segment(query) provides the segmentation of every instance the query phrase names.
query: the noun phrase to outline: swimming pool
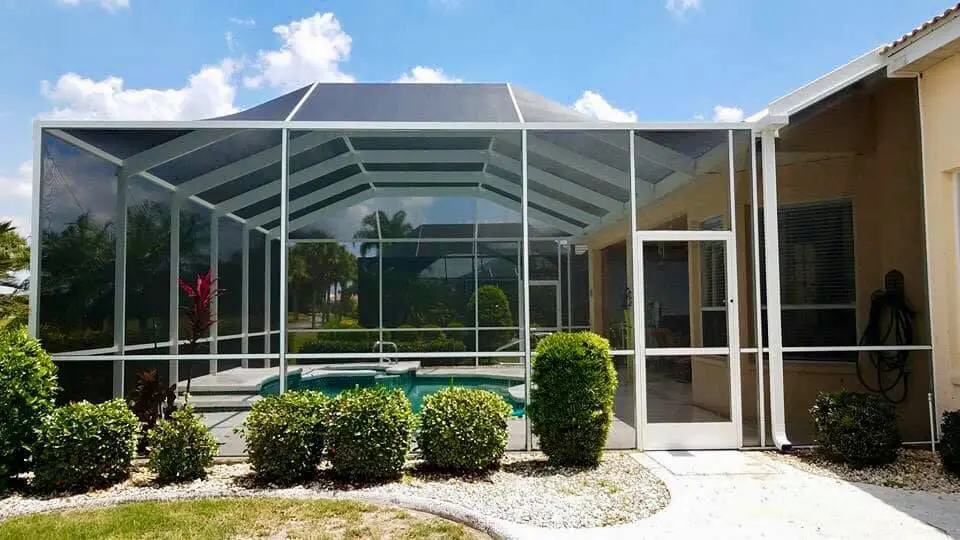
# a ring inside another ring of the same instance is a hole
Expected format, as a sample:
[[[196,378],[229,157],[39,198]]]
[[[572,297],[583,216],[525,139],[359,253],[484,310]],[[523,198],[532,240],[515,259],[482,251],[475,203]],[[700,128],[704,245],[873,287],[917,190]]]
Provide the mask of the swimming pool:
[[[335,370],[315,369],[304,372],[298,371],[288,373],[287,378],[288,390],[314,390],[322,392],[329,397],[333,397],[343,391],[359,387],[385,386],[391,388],[399,388],[407,395],[415,412],[419,411],[426,396],[448,387],[453,386],[488,390],[499,395],[512,407],[514,416],[524,415],[523,381],[499,377],[482,375],[423,375],[413,371],[391,373],[386,369],[341,369]],[[277,394],[279,390],[279,379],[275,377],[261,385],[260,394],[264,396]]]

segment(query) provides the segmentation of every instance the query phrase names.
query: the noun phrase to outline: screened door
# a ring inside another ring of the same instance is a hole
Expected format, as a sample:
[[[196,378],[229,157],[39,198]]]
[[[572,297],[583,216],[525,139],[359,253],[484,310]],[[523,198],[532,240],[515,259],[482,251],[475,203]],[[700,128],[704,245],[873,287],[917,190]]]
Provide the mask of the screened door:
[[[639,325],[643,329],[638,349],[641,368],[642,441],[644,449],[705,449],[738,448],[740,444],[739,349],[737,341],[737,309],[733,236],[727,231],[646,231],[637,233],[635,260]]]

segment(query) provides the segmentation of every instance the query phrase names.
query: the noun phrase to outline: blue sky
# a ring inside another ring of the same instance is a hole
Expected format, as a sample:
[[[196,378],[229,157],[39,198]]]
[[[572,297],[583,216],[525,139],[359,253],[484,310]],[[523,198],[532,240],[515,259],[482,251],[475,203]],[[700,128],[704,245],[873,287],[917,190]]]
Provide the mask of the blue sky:
[[[756,112],[778,97],[877,46],[890,41],[947,7],[948,0],[594,0],[590,2],[546,0],[285,0],[281,2],[245,0],[0,0],[0,54],[4,60],[0,80],[0,217],[28,224],[32,120],[38,117],[149,119],[186,119],[212,116],[248,107],[308,81],[461,80],[475,82],[509,81],[598,117],[615,120],[685,121],[697,118],[733,119]]]

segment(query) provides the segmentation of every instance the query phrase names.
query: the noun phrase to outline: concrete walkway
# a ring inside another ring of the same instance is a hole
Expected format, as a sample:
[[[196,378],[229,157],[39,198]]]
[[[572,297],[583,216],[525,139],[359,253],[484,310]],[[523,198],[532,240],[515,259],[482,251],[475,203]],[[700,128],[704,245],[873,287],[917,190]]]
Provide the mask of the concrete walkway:
[[[672,499],[667,508],[648,519],[633,524],[601,529],[553,530],[516,527],[510,533],[519,538],[590,538],[723,539],[764,538],[787,539],[814,538],[925,539],[960,538],[960,494],[944,495],[849,483],[805,472],[758,452],[648,452],[633,454],[634,458],[661,478],[670,488]]]

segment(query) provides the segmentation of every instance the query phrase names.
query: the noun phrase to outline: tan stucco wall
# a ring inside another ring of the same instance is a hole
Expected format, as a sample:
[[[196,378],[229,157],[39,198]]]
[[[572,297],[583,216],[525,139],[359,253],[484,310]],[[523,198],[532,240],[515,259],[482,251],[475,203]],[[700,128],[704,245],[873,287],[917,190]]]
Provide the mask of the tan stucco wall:
[[[930,252],[930,287],[933,300],[933,315],[938,407],[942,411],[960,409],[960,294],[958,290],[958,249],[956,203],[958,195],[955,174],[960,168],[960,56],[954,56],[937,64],[922,74],[919,82],[923,131],[923,162],[927,207],[928,248]]]
[[[784,205],[845,198],[853,202],[855,243],[857,315],[861,332],[869,310],[871,293],[883,286],[883,276],[894,267],[904,274],[908,300],[920,311],[917,327],[917,340],[930,344],[924,264],[923,208],[915,85],[909,80],[890,80],[856,94],[783,131],[778,150],[778,201]],[[811,442],[808,410],[819,390],[861,389],[853,364],[832,362],[787,362],[785,368],[785,394],[788,434],[797,443]],[[691,229],[709,217],[721,215],[729,225],[727,175],[714,173],[701,178],[638,212],[638,228],[651,229],[683,216]],[[756,347],[753,301],[754,294],[750,226],[750,192],[746,152],[738,155],[735,191],[741,347]],[[912,372],[908,402],[898,406],[906,440],[926,439],[929,370],[927,353],[911,354]],[[729,390],[716,382],[724,380],[725,364],[701,357],[692,362],[694,400],[703,407],[718,410],[729,398]],[[756,418],[756,372],[754,355],[744,355],[742,363],[743,415],[746,423]],[[598,232],[587,240],[591,251],[624,239],[627,226],[620,224]],[[689,268],[691,297],[700,289],[697,250],[691,250]],[[691,298],[691,336],[696,347],[700,327],[698,298]]]

